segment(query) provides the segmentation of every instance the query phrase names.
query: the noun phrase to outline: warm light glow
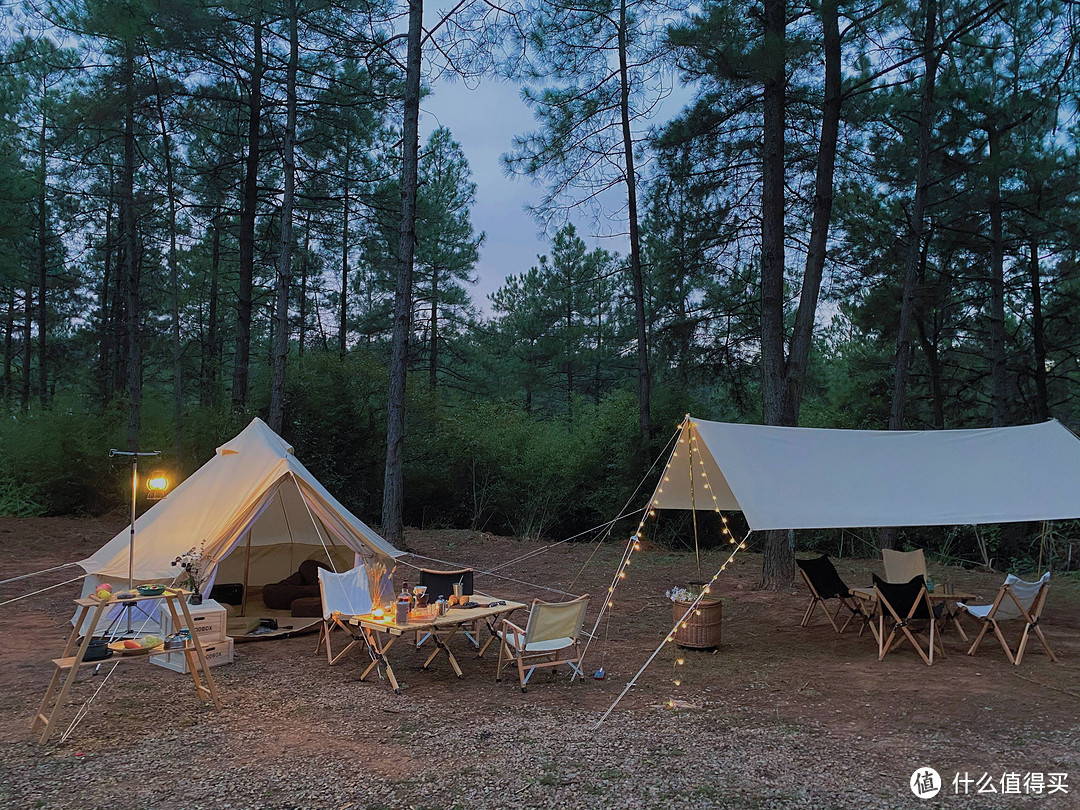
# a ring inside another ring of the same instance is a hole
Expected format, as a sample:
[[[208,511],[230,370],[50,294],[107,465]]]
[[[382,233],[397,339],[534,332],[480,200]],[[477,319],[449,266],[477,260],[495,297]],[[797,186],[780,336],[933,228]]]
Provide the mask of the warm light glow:
[[[146,486],[148,491],[153,492],[165,492],[169,486],[169,480],[163,472],[154,472],[146,481]]]

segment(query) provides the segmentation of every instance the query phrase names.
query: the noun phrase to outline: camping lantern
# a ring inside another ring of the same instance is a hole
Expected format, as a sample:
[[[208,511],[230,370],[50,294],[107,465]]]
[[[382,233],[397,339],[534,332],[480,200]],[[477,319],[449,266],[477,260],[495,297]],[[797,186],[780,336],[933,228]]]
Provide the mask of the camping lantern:
[[[155,471],[147,478],[146,482],[147,494],[148,500],[159,500],[165,497],[169,486],[169,481],[164,471]]]

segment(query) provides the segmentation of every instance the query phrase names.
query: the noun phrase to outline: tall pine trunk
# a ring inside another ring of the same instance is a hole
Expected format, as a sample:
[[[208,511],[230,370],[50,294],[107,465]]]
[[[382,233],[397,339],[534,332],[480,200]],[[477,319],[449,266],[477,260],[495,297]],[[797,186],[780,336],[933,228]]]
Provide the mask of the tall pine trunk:
[[[339,353],[343,358],[347,351],[347,331],[349,260],[350,190],[349,184],[351,169],[351,141],[347,141],[346,145],[343,184],[343,211],[341,257],[341,290],[339,318]]]
[[[281,246],[277,268],[275,313],[276,329],[273,344],[273,370],[268,424],[272,430],[281,433],[284,409],[286,367],[290,332],[289,325],[289,301],[293,244],[293,215],[295,191],[295,141],[297,110],[297,74],[299,45],[297,0],[288,0],[290,48],[286,82],[286,101],[287,109],[283,148],[284,184],[281,213]]]
[[[32,353],[31,349],[33,314],[33,282],[32,278],[33,270],[28,270],[25,291],[23,298],[22,349],[21,360],[21,395],[20,404],[22,412],[28,412],[30,407],[31,387],[31,369]]]
[[[901,298],[901,308],[894,365],[894,382],[888,430],[902,430],[904,420],[907,386],[912,352],[911,336],[919,269],[922,253],[928,192],[933,129],[936,114],[934,99],[939,55],[936,49],[937,29],[937,0],[926,0],[922,49],[924,66],[924,79],[921,94],[917,134],[916,171],[915,190],[909,218],[909,231]],[[898,540],[896,527],[884,527],[879,534],[879,547],[886,549],[896,548]]]
[[[168,208],[169,234],[169,247],[168,256],[171,314],[171,342],[173,366],[172,392],[173,396],[173,436],[175,464],[178,469],[182,469],[183,463],[183,399],[182,354],[180,311],[180,289],[177,250],[177,204],[173,163],[171,151],[171,139],[165,118],[164,103],[159,82],[154,67],[151,63],[157,102],[158,121],[162,138]]]
[[[388,401],[387,451],[384,480],[382,527],[385,538],[394,545],[401,545],[403,538],[403,451],[405,435],[405,399],[415,247],[415,231],[418,172],[418,122],[419,112],[423,0],[409,0],[409,20],[403,126],[403,163],[401,185],[402,208],[391,354],[390,383]]]
[[[1002,221],[1000,131],[994,123],[987,123],[989,151],[989,198],[988,203],[990,223],[990,345],[992,424],[996,427],[1004,426],[1007,422],[1008,387],[1006,361],[1005,328],[1004,238]]]
[[[3,398],[5,405],[10,401],[12,377],[13,343],[15,316],[15,293],[13,288],[7,299],[7,309],[5,322],[4,343],[4,355],[2,377],[3,387]]]
[[[619,73],[620,79],[620,108],[627,195],[630,250],[630,266],[635,315],[638,369],[639,424],[641,447],[647,451],[650,439],[650,413],[651,383],[649,365],[646,313],[637,205],[636,171],[633,150],[633,137],[630,122],[630,83],[628,61],[629,18],[627,12],[627,0],[620,0],[618,38]]]
[[[129,44],[126,49],[123,73],[125,96],[123,147],[123,163],[121,183],[122,207],[122,227],[124,244],[127,303],[127,391],[129,399],[127,434],[128,451],[138,451],[141,417],[142,367],[140,317],[140,265],[137,238],[134,179],[136,157],[134,104],[135,100],[135,58],[133,46]]]
[[[207,319],[207,344],[204,354],[206,361],[202,377],[203,387],[201,401],[203,407],[216,406],[220,366],[220,334],[218,310],[219,304],[220,231],[220,213],[216,211],[211,220],[211,247],[210,282]]]
[[[786,15],[785,0],[764,0],[764,57],[767,61],[763,92],[763,102],[761,228],[761,352],[763,381],[763,412],[765,425],[782,425],[785,394],[784,285],[785,257],[785,163],[784,159],[786,74]],[[788,531],[771,531],[766,536],[763,560],[762,587],[773,589],[788,587],[793,577],[793,551]]]
[[[38,290],[39,294],[38,309],[38,377],[39,402],[42,408],[46,407],[48,400],[48,349],[47,345],[48,329],[47,304],[48,280],[48,220],[47,197],[47,122],[45,108],[48,90],[46,76],[43,72],[41,96],[41,118],[39,134],[38,201]]]
[[[1047,358],[1045,341],[1044,318],[1042,302],[1039,250],[1039,241],[1034,235],[1029,238],[1029,273],[1032,304],[1032,333],[1034,357],[1034,375],[1036,391],[1035,410],[1036,419],[1041,422],[1050,418],[1046,362]]]
[[[437,387],[438,353],[438,321],[439,269],[437,265],[432,265],[431,295],[430,332],[429,355],[430,362],[429,369],[429,387],[433,390]]]
[[[305,221],[304,247],[301,265],[301,278],[299,308],[298,356],[303,357],[307,338],[308,303],[308,286],[311,226],[311,216],[309,211]]]
[[[106,216],[103,249],[103,272],[99,298],[99,323],[98,394],[102,409],[106,406],[112,395],[110,361],[112,350],[112,339],[113,323],[111,319],[110,300],[110,287],[112,271],[113,243],[113,189],[110,181],[109,195],[106,204]]]
[[[817,159],[811,229],[799,301],[785,374],[785,394],[783,424],[794,426],[798,424],[813,337],[813,330],[826,255],[834,197],[834,180],[842,102],[841,41],[838,23],[838,0],[822,0],[820,11],[822,19],[825,75],[820,138]]]
[[[258,199],[258,170],[259,166],[262,101],[263,53],[261,12],[257,10],[253,26],[253,63],[249,79],[249,114],[244,188],[238,237],[239,259],[239,273],[237,299],[237,324],[232,386],[232,405],[237,411],[244,408],[248,392],[253,294],[255,227]]]

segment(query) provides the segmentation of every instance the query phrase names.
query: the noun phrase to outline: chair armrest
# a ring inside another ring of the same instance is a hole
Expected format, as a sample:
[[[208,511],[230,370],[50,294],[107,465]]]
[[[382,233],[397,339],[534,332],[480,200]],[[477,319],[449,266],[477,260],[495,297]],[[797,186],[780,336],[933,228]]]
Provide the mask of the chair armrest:
[[[500,626],[504,633],[511,633],[514,637],[514,646],[519,648],[525,633],[525,631],[517,625],[512,622],[508,619],[504,617],[500,622]]]

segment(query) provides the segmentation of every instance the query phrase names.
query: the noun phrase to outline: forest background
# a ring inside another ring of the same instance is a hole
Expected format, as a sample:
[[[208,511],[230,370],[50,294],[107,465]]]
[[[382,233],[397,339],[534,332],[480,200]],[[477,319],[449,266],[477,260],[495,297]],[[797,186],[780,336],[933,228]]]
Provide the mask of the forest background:
[[[0,96],[0,515],[97,513],[123,502],[126,479],[107,448],[160,448],[175,478],[192,471],[255,415],[268,417],[319,479],[360,517],[379,524],[387,462],[388,390],[392,376],[406,382],[402,520],[409,525],[474,529],[556,540],[611,520],[635,492],[686,412],[713,420],[866,429],[937,429],[1017,424],[1054,418],[1080,428],[1078,222],[1077,5],[1056,0],[764,0],[758,3],[607,0],[495,3],[465,0],[406,34],[421,0],[51,0],[3,8]],[[409,174],[409,65],[416,61],[427,94],[453,79],[495,75],[518,84],[538,123],[507,147],[505,170],[537,182],[535,213],[551,245],[532,267],[512,267],[481,310],[469,292],[484,240],[469,216],[476,192],[465,151],[441,126],[415,150],[415,177]],[[951,559],[999,564],[1044,553],[1076,567],[1069,525],[770,535],[764,582],[790,581],[792,544],[825,549],[920,545]],[[625,254],[589,246],[569,220],[585,216],[599,231],[623,233]],[[676,517],[657,527],[663,543],[688,543],[687,523]],[[689,101],[673,118],[654,116],[675,86]],[[402,356],[394,354],[395,305],[404,303]],[[403,209],[415,192],[415,237],[409,240]],[[403,232],[416,253],[404,277]]]

